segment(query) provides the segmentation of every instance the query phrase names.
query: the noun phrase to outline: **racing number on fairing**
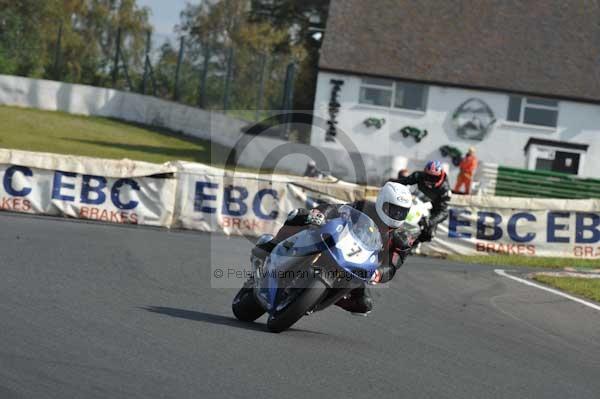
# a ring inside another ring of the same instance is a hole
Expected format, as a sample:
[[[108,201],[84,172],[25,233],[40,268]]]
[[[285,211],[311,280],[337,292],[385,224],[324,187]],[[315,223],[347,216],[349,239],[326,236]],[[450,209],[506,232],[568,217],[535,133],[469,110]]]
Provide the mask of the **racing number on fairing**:
[[[348,258],[353,257],[357,255],[361,252],[362,252],[362,248],[356,243],[354,243],[353,247],[352,247],[350,252],[347,255]]]

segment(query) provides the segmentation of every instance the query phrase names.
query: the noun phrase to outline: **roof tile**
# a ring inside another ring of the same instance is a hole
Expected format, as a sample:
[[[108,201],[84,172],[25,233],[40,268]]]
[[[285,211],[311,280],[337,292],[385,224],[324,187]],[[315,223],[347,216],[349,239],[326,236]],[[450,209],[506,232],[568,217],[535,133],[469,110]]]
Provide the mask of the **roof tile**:
[[[332,0],[327,28],[319,66],[325,69],[471,87],[477,87],[595,101],[600,101],[600,0],[585,1],[545,0],[457,0],[453,1],[415,0]]]

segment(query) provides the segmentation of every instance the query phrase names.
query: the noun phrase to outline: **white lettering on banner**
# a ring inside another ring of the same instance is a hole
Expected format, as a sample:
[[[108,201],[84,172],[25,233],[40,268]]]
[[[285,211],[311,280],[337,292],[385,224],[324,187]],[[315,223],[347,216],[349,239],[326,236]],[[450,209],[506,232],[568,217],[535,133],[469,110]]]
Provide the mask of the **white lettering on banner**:
[[[143,224],[170,227],[174,204],[174,194],[176,182],[174,179],[159,179],[147,177],[127,178],[110,178],[92,175],[82,175],[70,172],[46,170],[14,165],[0,165],[0,176],[2,180],[2,186],[0,190],[0,209],[21,212],[67,216],[116,223]]]

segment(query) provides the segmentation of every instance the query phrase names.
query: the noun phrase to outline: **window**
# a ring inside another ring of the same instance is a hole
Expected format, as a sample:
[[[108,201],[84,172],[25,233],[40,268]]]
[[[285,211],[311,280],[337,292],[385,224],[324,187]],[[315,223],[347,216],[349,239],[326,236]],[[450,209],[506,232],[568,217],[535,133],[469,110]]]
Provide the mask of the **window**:
[[[362,104],[378,106],[390,108],[395,108],[422,111],[426,111],[427,93],[427,87],[420,84],[404,82],[397,82],[381,79],[366,78],[362,80],[359,97],[359,102]]]
[[[589,145],[570,142],[564,142],[546,139],[530,138],[525,148],[525,151],[528,159],[527,164],[528,169],[550,171],[575,175],[579,175],[582,171]]]
[[[558,101],[546,99],[528,97],[510,96],[507,116],[507,120],[526,124],[553,127],[557,127],[558,111]]]
[[[393,82],[379,79],[363,79],[360,91],[360,97],[359,99],[360,103],[364,104],[387,107],[390,107],[393,93]]]

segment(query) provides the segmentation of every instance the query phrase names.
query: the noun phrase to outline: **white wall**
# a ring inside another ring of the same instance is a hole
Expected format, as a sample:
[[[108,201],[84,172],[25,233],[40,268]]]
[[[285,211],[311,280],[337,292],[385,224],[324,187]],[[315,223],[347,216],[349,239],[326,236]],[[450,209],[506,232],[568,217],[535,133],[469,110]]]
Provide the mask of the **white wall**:
[[[60,111],[74,114],[110,117],[154,126],[163,127],[195,137],[214,141],[231,147],[241,136],[241,128],[249,123],[217,112],[211,112],[149,96],[103,88],[37,79],[33,79],[4,75],[0,75],[0,104],[33,108],[52,111]]]
[[[319,117],[329,120],[328,106],[332,87],[330,79],[344,80],[339,96],[341,108],[338,118],[338,127],[345,132],[362,152],[383,156],[400,155],[413,160],[424,160],[441,157],[438,150],[442,145],[452,145],[464,151],[470,146],[475,146],[481,161],[522,168],[527,166],[524,149],[529,137],[589,144],[589,148],[583,170],[582,177],[600,177],[600,106],[591,104],[563,101],[559,102],[558,128],[550,128],[522,125],[506,121],[509,94],[435,86],[429,86],[427,111],[423,113],[414,111],[394,110],[358,104],[361,78],[357,76],[320,72],[318,80],[315,111]],[[482,99],[493,111],[497,120],[492,130],[483,141],[473,141],[459,138],[452,123],[452,115],[459,105],[472,97]],[[429,135],[420,143],[416,143],[411,137],[405,138],[397,132],[407,125],[428,130]],[[325,142],[325,130],[314,128],[310,144],[326,148],[339,147],[338,143]],[[369,117],[386,118],[386,124],[379,130],[365,127],[362,122]],[[418,165],[419,161],[411,164]]]

